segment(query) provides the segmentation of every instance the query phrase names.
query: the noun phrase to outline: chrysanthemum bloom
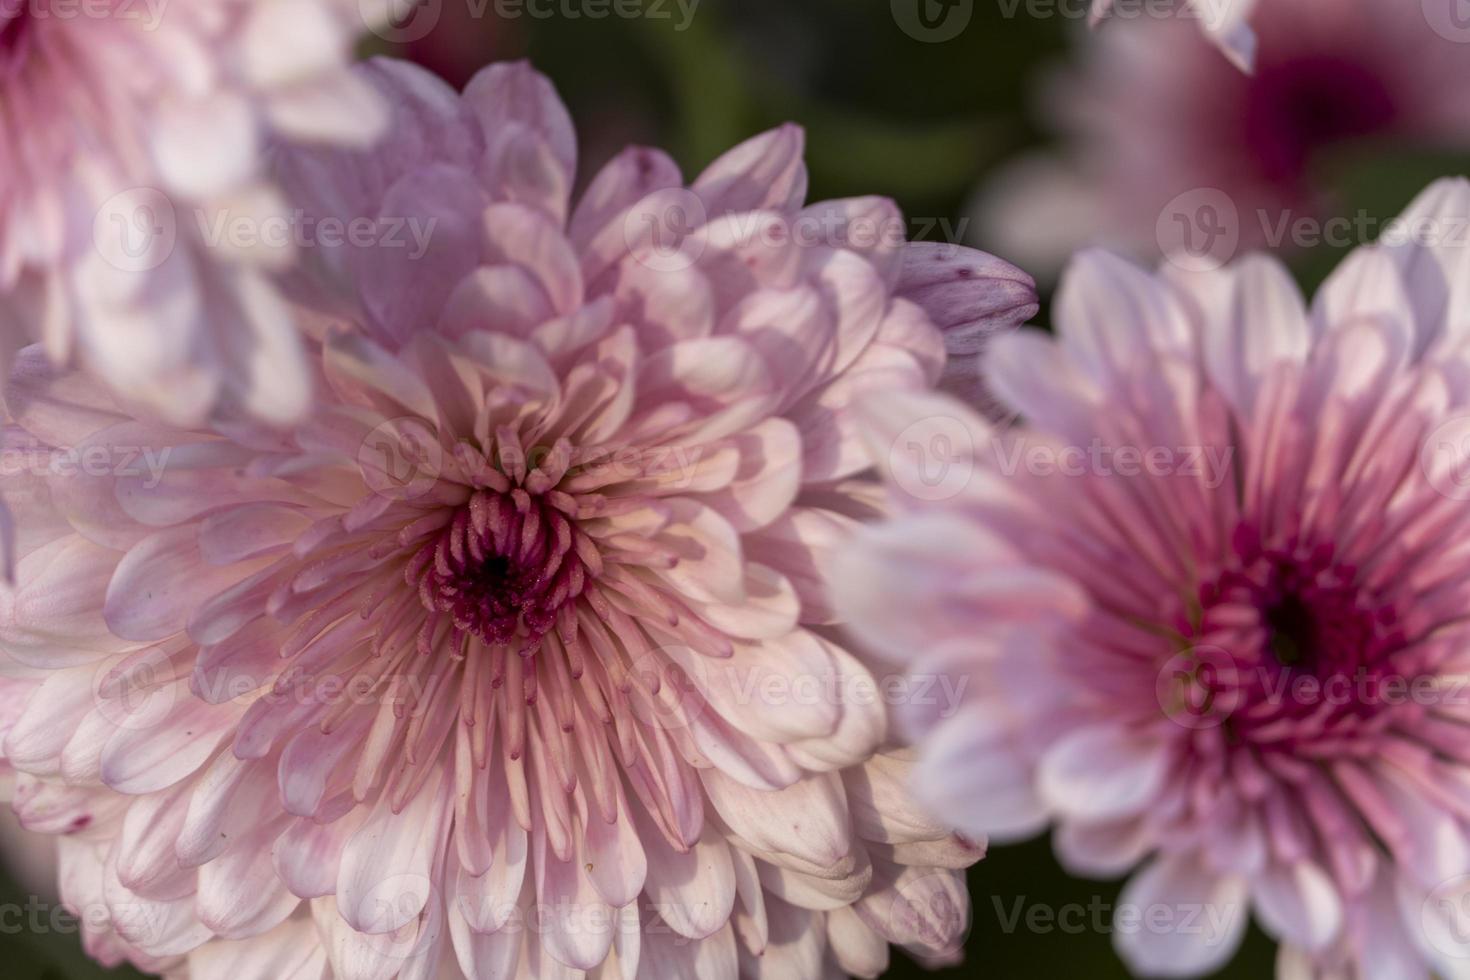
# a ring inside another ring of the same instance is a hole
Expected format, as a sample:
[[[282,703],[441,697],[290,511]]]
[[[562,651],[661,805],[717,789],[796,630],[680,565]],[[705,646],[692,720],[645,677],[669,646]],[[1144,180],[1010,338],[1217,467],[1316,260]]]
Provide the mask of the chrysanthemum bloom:
[[[1204,33],[1237,68],[1248,71],[1253,67],[1257,39],[1248,22],[1257,0],[1181,0],[1176,16],[1183,19],[1196,20]],[[1093,0],[1091,19],[1094,27],[1120,6],[1120,0]],[[1137,16],[1138,5],[1134,4],[1129,16]],[[1121,6],[1129,7],[1129,0],[1121,0]]]
[[[1378,229],[1358,222],[1353,209],[1324,190],[1361,154],[1387,149],[1460,150],[1470,146],[1470,106],[1457,94],[1470,86],[1470,45],[1445,30],[1456,0],[1428,0],[1407,10],[1371,0],[1270,0],[1253,15],[1262,46],[1253,74],[1246,75],[1213,54],[1194,26],[1173,17],[1110,25],[1079,51],[1080,64],[1050,79],[1039,112],[1063,144],[1059,153],[1020,159],[980,192],[975,226],[989,236],[984,242],[1035,274],[1054,276],[1074,250],[1097,244],[1147,258],[1175,249],[1217,265],[1255,249],[1287,250],[1366,243]]]
[[[216,405],[275,421],[292,419],[308,405],[309,377],[294,327],[268,276],[289,261],[300,235],[291,230],[289,205],[264,177],[263,145],[268,138],[361,145],[379,133],[384,115],[345,69],[351,46],[378,0],[195,0],[181,3],[47,0],[0,0],[0,351],[7,366],[18,347],[39,340],[57,364],[83,366],[113,385],[119,395],[184,424],[195,424]]]
[[[989,357],[991,387],[1025,422],[997,431],[956,403],[928,394],[875,395],[861,407],[906,515],[866,534],[840,565],[835,597],[860,637],[924,673],[968,675],[972,701],[947,720],[908,712],[907,723],[926,738],[916,776],[920,799],[969,834],[1021,839],[1055,823],[1057,853],[1074,872],[1093,877],[1136,871],[1120,898],[1117,948],[1140,975],[1206,974],[1232,954],[1250,913],[1284,945],[1291,970],[1347,965],[1367,979],[1462,975],[1464,903],[1469,871],[1470,677],[1470,493],[1463,466],[1470,425],[1470,366],[1464,312],[1470,289],[1470,183],[1447,180],[1428,189],[1386,241],[1353,252],[1308,308],[1280,265],[1257,256],[1218,272],[1153,276],[1106,254],[1083,254],[1065,276],[1055,309],[1059,338],[1028,332],[999,338]]]
[[[967,911],[962,872],[980,850],[922,814],[906,793],[909,757],[887,746],[885,701],[866,667],[836,641],[824,588],[834,547],[878,506],[849,406],[858,392],[932,385],[944,359],[937,322],[959,331],[986,314],[996,260],[960,249],[902,245],[892,204],[863,198],[805,207],[801,132],[782,127],[732,149],[686,187],[668,156],[636,147],[611,160],[570,207],[576,149],[571,121],[546,80],[523,65],[487,68],[460,96],[415,67],[380,61],[362,72],[394,108],[395,142],[372,154],[289,152],[280,159],[284,182],[319,215],[412,215],[437,221],[427,253],[381,246],[323,255],[292,288],[310,307],[319,396],[308,423],[285,431],[237,423],[187,431],[130,414],[75,374],[52,374],[25,354],[11,383],[15,471],[5,484],[22,532],[16,589],[4,598],[0,640],[11,657],[3,754],[22,772],[16,806],[28,827],[62,834],[62,889],[70,903],[109,914],[89,938],[98,954],[205,977],[374,977],[876,975],[895,942],[930,960],[954,957]]]

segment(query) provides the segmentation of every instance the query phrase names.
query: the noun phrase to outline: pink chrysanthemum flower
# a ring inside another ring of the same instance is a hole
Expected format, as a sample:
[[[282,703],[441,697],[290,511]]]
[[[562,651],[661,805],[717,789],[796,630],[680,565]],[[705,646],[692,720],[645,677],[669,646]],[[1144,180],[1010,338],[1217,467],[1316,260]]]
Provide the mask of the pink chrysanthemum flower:
[[[984,242],[1036,274],[1054,276],[1075,250],[1097,244],[1149,259],[1162,253],[1185,252],[1195,264],[1221,264],[1254,249],[1282,250],[1364,243],[1376,236],[1380,213],[1368,224],[1329,191],[1362,154],[1388,150],[1460,151],[1470,146],[1470,105],[1457,95],[1470,84],[1470,33],[1451,32],[1455,0],[1427,0],[1409,10],[1371,0],[1270,0],[1253,17],[1262,45],[1253,74],[1244,74],[1211,53],[1193,26],[1174,17],[1112,25],[1080,51],[1080,63],[1049,79],[1040,112],[1064,145],[1060,154],[1037,154],[1018,160],[982,189],[975,224],[988,236]]]
[[[289,227],[289,207],[263,174],[263,145],[267,137],[361,145],[379,132],[384,115],[345,69],[351,47],[377,0],[193,0],[183,2],[0,0],[0,348],[5,364],[23,344],[39,340],[57,364],[79,364],[111,384],[121,396],[189,425],[218,405],[275,421],[290,420],[307,406],[309,379],[294,327],[268,276],[288,261],[298,237]]]
[[[1055,309],[1059,338],[1029,332],[999,338],[989,360],[989,385],[1025,423],[997,431],[956,403],[923,393],[874,396],[862,409],[908,514],[868,535],[842,563],[835,594],[863,639],[909,662],[914,672],[968,675],[973,700],[951,719],[908,713],[908,722],[927,737],[915,784],[922,800],[969,834],[1021,839],[1055,823],[1058,854],[1073,871],[1092,877],[1139,869],[1122,892],[1117,948],[1140,975],[1206,974],[1231,956],[1251,912],[1284,946],[1282,974],[1395,978],[1459,974],[1466,955],[1460,897],[1469,889],[1470,670],[1470,509],[1462,464],[1470,418],[1470,364],[1464,313],[1470,290],[1470,183],[1449,180],[1426,190],[1390,238],[1351,254],[1308,308],[1280,265],[1254,256],[1224,271],[1152,276],[1106,254],[1083,254],[1064,279]]]
[[[825,584],[834,547],[878,506],[849,404],[862,391],[930,386],[945,359],[937,323],[962,333],[1013,298],[1015,271],[969,250],[903,244],[897,210],[879,198],[803,205],[802,134],[785,126],[730,150],[687,187],[667,155],[633,147],[606,164],[572,208],[575,132],[550,83],[523,65],[490,67],[458,95],[416,67],[380,61],[362,71],[393,109],[398,140],[371,154],[285,152],[281,179],[317,214],[435,219],[426,253],[378,246],[320,256],[292,285],[319,331],[310,345],[320,393],[309,421],[288,431],[237,423],[187,431],[131,414],[74,374],[50,374],[25,354],[11,383],[12,446],[34,448],[45,467],[19,467],[6,486],[22,532],[16,587],[0,608],[12,679],[0,688],[4,756],[21,772],[16,806],[27,827],[62,834],[62,887],[69,903],[106,914],[88,938],[97,955],[202,978],[253,976],[418,977],[809,977],[880,972],[893,942],[936,961],[954,957],[967,914],[962,871],[980,851],[917,809],[905,787],[910,758],[887,745],[885,708],[869,670],[835,640]]]
[[[1257,42],[1256,37],[1249,24],[1249,19],[1258,0],[1180,0],[1176,16],[1183,20],[1196,20],[1204,34],[1214,43],[1237,68],[1249,72],[1253,67]],[[1130,0],[1092,0],[1091,22],[1096,25],[1121,5],[1127,7]],[[1137,17],[1136,8],[1128,13],[1130,17]]]

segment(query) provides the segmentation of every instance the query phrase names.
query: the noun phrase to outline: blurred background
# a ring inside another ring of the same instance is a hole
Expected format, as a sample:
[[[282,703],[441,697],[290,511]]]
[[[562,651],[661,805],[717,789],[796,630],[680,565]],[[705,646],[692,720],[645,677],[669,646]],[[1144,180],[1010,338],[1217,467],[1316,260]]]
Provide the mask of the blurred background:
[[[1433,177],[1470,170],[1470,26],[1449,0],[1260,0],[1258,64],[1250,77],[1235,71],[1186,18],[1160,16],[1168,0],[1120,0],[1120,15],[1093,34],[1085,29],[1086,0],[423,0],[365,50],[413,58],[459,86],[491,60],[528,57],[554,80],[575,116],[582,142],[582,180],[626,142],[664,146],[692,176],[721,151],[767,127],[793,119],[807,128],[812,199],[874,193],[895,198],[909,219],[910,237],[964,242],[997,252],[1033,272],[1047,300],[1069,251],[1103,243],[1154,264],[1166,250],[1186,268],[1210,268],[1250,248],[1279,252],[1310,290],[1349,248],[1383,234],[1390,218]],[[930,975],[897,955],[890,976],[1049,977],[1079,970],[1094,978],[1128,977],[1112,950],[1107,923],[1120,883],[1071,879],[1041,840],[993,850],[970,874],[973,911],[967,966]],[[137,975],[87,962],[65,917],[53,916],[44,839],[22,838],[6,847],[11,863],[0,884],[0,915],[0,975],[10,980],[86,980]],[[1269,977],[1274,955],[1270,942],[1255,932],[1221,978]]]

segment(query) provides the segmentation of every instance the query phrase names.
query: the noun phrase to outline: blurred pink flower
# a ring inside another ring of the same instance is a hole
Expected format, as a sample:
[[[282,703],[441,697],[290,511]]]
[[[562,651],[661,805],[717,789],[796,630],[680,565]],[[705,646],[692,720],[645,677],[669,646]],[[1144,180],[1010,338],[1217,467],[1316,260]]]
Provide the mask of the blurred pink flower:
[[[270,283],[269,273],[290,260],[290,238],[263,233],[289,220],[288,204],[262,173],[267,138],[362,145],[379,132],[383,113],[345,70],[350,50],[377,0],[196,0],[184,3],[42,0],[0,0],[0,354],[5,364],[26,343],[41,340],[54,362],[92,370],[124,397],[187,425],[199,422],[216,404],[273,421],[291,420],[309,403],[308,380],[295,328]],[[248,224],[249,238],[228,230]]]
[[[9,806],[0,806],[0,864],[18,884],[29,890],[30,894],[46,902],[55,902],[57,893],[57,845],[54,838],[25,830]],[[11,800],[16,773],[7,765],[0,761],[0,800],[8,804]]]
[[[871,396],[860,407],[906,516],[865,532],[840,563],[834,594],[859,638],[920,674],[967,677],[972,698],[956,714],[907,709],[899,720],[924,741],[915,784],[921,800],[972,836],[1019,840],[1055,823],[1055,849],[1072,872],[1094,878],[1138,870],[1124,889],[1118,910],[1157,917],[1154,926],[1116,929],[1117,949],[1140,976],[1206,974],[1227,961],[1244,931],[1247,908],[1284,945],[1283,976],[1456,976],[1467,953],[1460,900],[1469,891],[1470,677],[1470,506],[1464,466],[1470,439],[1470,241],[1470,184],[1458,179],[1431,186],[1404,216],[1419,237],[1357,249],[1325,284],[1309,310],[1281,265],[1255,256],[1225,270],[1153,276],[1104,253],[1083,253],[1064,278],[1056,304],[1057,339],[1033,331],[998,338],[989,358],[991,388],[1025,423],[1002,431],[939,395],[899,392]]]
[[[393,110],[395,139],[373,153],[291,150],[279,156],[281,183],[316,216],[394,215],[432,231],[413,248],[379,243],[310,256],[290,284],[308,322],[319,398],[307,422],[286,431],[236,422],[186,431],[128,412],[74,374],[50,372],[27,352],[11,382],[12,444],[47,462],[5,481],[21,530],[16,588],[0,604],[0,640],[11,659],[0,697],[4,755],[21,773],[16,806],[27,827],[61,834],[65,899],[112,916],[88,937],[94,951],[209,980],[247,976],[428,977],[621,975],[808,978],[881,972],[893,942],[936,962],[955,958],[969,914],[962,872],[981,852],[916,808],[905,787],[910,757],[887,746],[885,706],[869,668],[838,644],[825,587],[833,549],[878,506],[850,406],[859,392],[933,385],[945,359],[937,323],[961,335],[1014,298],[1018,274],[979,252],[903,243],[901,216],[887,200],[860,198],[806,206],[802,132],[787,125],[731,149],[686,187],[674,162],[656,150],[632,147],[605,165],[572,207],[576,135],[549,82],[523,64],[489,67],[461,95],[409,64],[377,61],[362,70]],[[132,473],[99,472],[131,450]]]
[[[1197,21],[1200,29],[1230,60],[1237,68],[1247,71],[1252,69],[1255,56],[1256,38],[1248,22],[1258,0],[1181,0],[1175,16],[1181,19]],[[1093,0],[1092,21],[1095,25],[1108,16],[1118,7],[1130,7],[1130,0]],[[1132,6],[1137,10],[1137,3],[1133,1]]]
[[[1177,18],[1143,18],[1105,30],[1079,51],[1080,64],[1046,79],[1040,111],[1062,141],[1061,151],[1027,155],[982,186],[975,207],[984,244],[1039,276],[1052,279],[1073,251],[1099,244],[1149,259],[1162,253],[1180,253],[1188,264],[1217,266],[1248,250],[1309,247],[1320,241],[1361,244],[1374,235],[1326,191],[1333,173],[1363,148],[1463,149],[1470,145],[1470,103],[1458,95],[1470,85],[1470,44],[1447,29],[1456,0],[1425,0],[1423,12],[1373,0],[1270,0],[1253,17],[1262,45],[1253,74],[1243,74],[1212,54],[1193,26]],[[1330,217],[1350,220],[1328,230],[1322,224]]]

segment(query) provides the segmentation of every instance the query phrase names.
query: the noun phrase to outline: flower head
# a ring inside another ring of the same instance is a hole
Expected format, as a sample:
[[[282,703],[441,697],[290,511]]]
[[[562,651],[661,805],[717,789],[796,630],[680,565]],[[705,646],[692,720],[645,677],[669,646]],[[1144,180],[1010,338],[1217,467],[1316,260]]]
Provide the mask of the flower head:
[[[1470,365],[1463,320],[1470,183],[1445,180],[1423,193],[1391,240],[1353,252],[1308,307],[1281,266],[1257,257],[1214,273],[1149,275],[1105,254],[1083,254],[1065,279],[1056,306],[1058,338],[1016,334],[998,339],[989,361],[989,385],[1025,422],[1002,432],[935,395],[876,395],[864,407],[908,515],[869,535],[842,564],[836,594],[860,636],[922,672],[970,676],[971,704],[950,718],[910,713],[906,722],[926,737],[916,785],[922,799],[969,834],[1021,838],[1053,823],[1063,863],[1089,877],[1137,870],[1119,907],[1173,910],[1175,929],[1118,931],[1119,950],[1135,969],[1150,976],[1208,973],[1231,955],[1251,911],[1286,947],[1285,962],[1356,968],[1363,977],[1451,973],[1464,953],[1450,919],[1470,874],[1465,723],[1467,520],[1462,453],[1470,412]],[[1218,912],[1215,925],[1182,918],[1189,908]]]
[[[1042,113],[1064,145],[1061,154],[1019,159],[986,188],[979,203],[980,225],[996,230],[991,244],[1033,272],[1053,275],[1079,246],[1101,245],[1141,256],[1178,255],[1191,267],[1220,266],[1247,251],[1366,243],[1382,228],[1345,210],[1331,188],[1365,151],[1412,147],[1431,150],[1463,150],[1470,130],[1470,110],[1455,94],[1470,83],[1470,50],[1449,27],[1453,0],[1425,0],[1423,17],[1367,0],[1271,0],[1253,18],[1262,46],[1252,74],[1243,74],[1210,52],[1193,25],[1173,16],[1115,25],[1082,49],[1080,64],[1049,80]]]
[[[294,236],[270,231],[289,224],[289,206],[263,172],[266,138],[361,145],[379,133],[383,113],[344,66],[374,0],[192,0],[188,3],[66,2],[62,0],[0,0],[0,338],[7,364],[19,346],[39,340],[57,364],[79,365],[102,377],[124,398],[191,425],[217,407],[287,421],[306,409],[310,382],[288,312],[270,283],[271,273],[289,262]]]
[[[897,210],[878,198],[806,206],[801,131],[784,126],[730,150],[687,186],[667,155],[633,147],[605,165],[572,206],[576,146],[571,122],[548,82],[524,65],[491,66],[459,95],[414,67],[384,60],[363,69],[405,139],[373,152],[283,150],[279,178],[314,216],[394,218],[431,230],[417,250],[378,243],[310,257],[290,284],[307,323],[318,396],[309,420],[285,430],[234,421],[186,431],[131,412],[72,374],[51,372],[26,355],[11,385],[16,438],[46,463],[9,481],[26,538],[0,636],[14,659],[4,754],[22,774],[17,808],[29,827],[61,833],[65,897],[108,911],[93,950],[202,974],[293,960],[346,977],[530,975],[645,969],[656,976],[875,974],[896,942],[931,960],[955,956],[966,908],[961,871],[980,851],[917,809],[904,788],[910,757],[890,747],[874,676],[837,641],[825,588],[834,547],[878,507],[850,407],[859,392],[932,385],[945,355],[928,307],[952,330],[985,318],[995,260],[966,250],[904,245]],[[1015,275],[1006,270],[997,301],[1013,304]],[[134,471],[108,470],[132,445]]]

